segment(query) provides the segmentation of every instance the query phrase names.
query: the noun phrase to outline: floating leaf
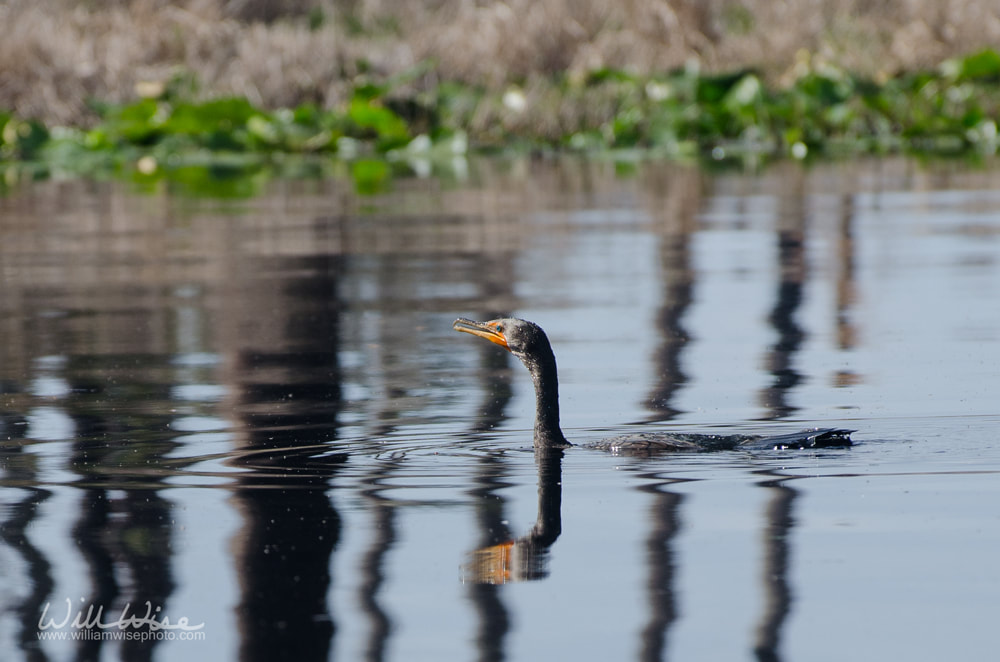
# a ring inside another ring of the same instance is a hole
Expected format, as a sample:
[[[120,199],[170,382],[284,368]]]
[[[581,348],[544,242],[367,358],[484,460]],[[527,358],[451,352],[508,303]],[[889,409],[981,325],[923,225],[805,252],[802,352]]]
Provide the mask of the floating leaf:
[[[251,135],[269,145],[278,145],[280,138],[279,133],[273,122],[259,115],[255,115],[247,120],[246,127],[248,131]]]
[[[235,128],[244,126],[250,118],[263,114],[243,98],[225,98],[198,104],[183,103],[176,106],[163,126],[165,131],[176,133],[203,134],[219,131],[231,131]]]
[[[987,49],[968,56],[960,60],[961,65],[958,70],[958,78],[964,80],[992,78],[996,78],[1000,77],[1000,53],[991,49]]]
[[[607,82],[634,82],[637,77],[619,69],[603,68],[590,71],[586,79],[586,84],[592,86],[598,85]]]
[[[406,123],[397,115],[374,100],[356,96],[351,101],[348,114],[349,119],[357,128],[374,136],[381,151],[403,146],[410,140],[409,132]]]
[[[36,121],[26,121],[18,119],[9,114],[0,114],[0,157],[22,160],[29,160],[33,158],[38,150],[49,140],[49,132],[44,125]]]
[[[748,74],[744,76],[727,92],[722,101],[725,106],[736,109],[740,109],[749,107],[759,103],[762,99],[762,85],[759,78],[753,74]]]
[[[720,102],[733,87],[744,78],[745,72],[735,72],[737,73],[699,77],[696,91],[698,102],[706,104],[714,104]]]
[[[351,174],[358,192],[369,195],[379,192],[384,189],[390,174],[389,166],[385,161],[372,159],[363,159],[351,163]]]
[[[107,108],[103,126],[106,134],[110,140],[115,141],[122,140],[126,142],[137,144],[146,144],[155,140],[155,137],[161,133],[161,122],[162,116],[160,103],[153,99],[145,99],[128,105]]]

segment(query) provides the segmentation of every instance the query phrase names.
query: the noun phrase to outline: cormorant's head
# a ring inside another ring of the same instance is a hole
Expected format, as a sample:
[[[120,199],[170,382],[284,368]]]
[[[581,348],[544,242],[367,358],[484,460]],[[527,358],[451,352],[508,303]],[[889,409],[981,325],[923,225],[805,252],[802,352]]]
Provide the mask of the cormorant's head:
[[[452,324],[455,330],[484,338],[506,349],[520,359],[531,375],[535,387],[536,405],[534,432],[534,445],[538,448],[563,448],[570,445],[561,431],[559,424],[558,383],[556,362],[546,334],[537,324],[518,318],[504,318],[481,322],[460,318]]]
[[[515,318],[504,318],[481,322],[460,318],[452,324],[455,330],[472,334],[486,339],[506,349],[523,361],[534,362],[548,354],[551,355],[551,347],[545,333],[538,325],[526,320]]]

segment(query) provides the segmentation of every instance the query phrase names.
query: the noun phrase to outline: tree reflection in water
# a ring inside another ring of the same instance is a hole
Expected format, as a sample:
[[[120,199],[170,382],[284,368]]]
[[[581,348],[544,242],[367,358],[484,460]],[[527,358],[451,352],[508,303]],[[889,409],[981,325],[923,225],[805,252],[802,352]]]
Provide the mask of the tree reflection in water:
[[[233,376],[237,396],[233,408],[245,431],[245,446],[231,462],[242,469],[232,501],[244,522],[234,541],[240,596],[236,609],[240,631],[240,660],[293,660],[328,660],[336,623],[326,599],[331,585],[331,559],[340,537],[340,518],[330,498],[332,481],[349,456],[326,443],[336,438],[341,399],[338,351],[339,305],[337,297],[340,262],[335,256],[289,258],[248,265],[247,283],[235,327],[244,330],[236,346]],[[280,311],[280,316],[261,318],[261,311]],[[257,274],[281,276],[271,280]]]

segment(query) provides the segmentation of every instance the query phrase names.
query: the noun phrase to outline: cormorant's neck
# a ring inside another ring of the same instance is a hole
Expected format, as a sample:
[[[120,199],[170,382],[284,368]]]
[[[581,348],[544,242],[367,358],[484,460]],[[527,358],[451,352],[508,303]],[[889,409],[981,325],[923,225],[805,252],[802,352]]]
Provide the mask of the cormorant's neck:
[[[560,423],[557,368],[555,358],[550,348],[545,348],[549,351],[542,352],[537,356],[527,357],[523,360],[533,379],[536,401],[536,410],[534,428],[534,445],[542,447],[563,447],[571,445],[566,439],[561,430]]]

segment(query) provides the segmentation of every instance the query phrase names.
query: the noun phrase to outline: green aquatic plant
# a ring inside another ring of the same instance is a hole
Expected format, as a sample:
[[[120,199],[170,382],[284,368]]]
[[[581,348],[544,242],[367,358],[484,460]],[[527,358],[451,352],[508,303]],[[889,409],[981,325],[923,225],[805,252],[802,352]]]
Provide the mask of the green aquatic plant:
[[[269,112],[256,108],[243,98],[225,98],[198,103],[148,99],[121,106],[106,106],[99,109],[102,119],[99,125],[85,134],[85,146],[95,149],[139,147],[177,154],[186,150],[203,149],[218,152],[336,152],[338,138],[347,135],[370,142],[374,151],[383,152],[407,143],[411,139],[404,121],[380,103],[379,97],[366,93],[355,94],[346,111],[321,111],[312,104]]]
[[[47,143],[50,137],[49,130],[39,122],[21,119],[8,112],[0,111],[0,161],[30,160],[34,158],[41,147]]]
[[[413,139],[406,122],[384,103],[385,88],[362,84],[344,109],[322,110],[312,104],[269,112],[256,107],[245,98],[221,98],[198,102],[174,98],[168,91],[126,104],[94,104],[100,120],[91,130],[58,127],[50,131],[38,123],[0,113],[0,159],[7,161],[37,160],[42,171],[81,175],[121,173],[144,188],[164,178],[189,193],[228,196],[254,194],[257,186],[236,183],[238,179],[259,180],[262,172],[287,172],[295,154],[299,165],[312,156],[345,160],[387,158],[393,150],[405,149]],[[383,186],[389,174],[372,175],[379,169],[364,165],[353,169],[359,190],[373,191]],[[315,172],[320,169],[294,165],[295,172]]]
[[[1000,55],[989,50],[944,63],[939,70],[898,76],[879,84],[827,64],[806,67],[789,85],[780,88],[766,86],[761,76],[752,70],[722,75],[702,75],[695,69],[643,81],[622,74],[603,71],[589,79],[592,85],[634,88],[619,95],[617,112],[600,133],[607,148],[669,148],[693,142],[701,154],[716,158],[727,153],[753,151],[772,155],[785,153],[793,156],[846,150],[859,153],[894,150],[953,152],[972,149],[991,152],[996,150],[996,119],[1000,105]],[[593,140],[575,136],[569,144],[593,147]],[[633,89],[643,85],[646,95],[636,95]]]
[[[32,177],[51,173],[124,176],[146,183],[171,178],[195,192],[211,191],[213,177],[237,194],[255,187],[232,187],[230,180],[240,172],[258,181],[263,173],[288,172],[288,164],[327,159],[345,163],[360,192],[381,191],[402,168],[422,176],[435,170],[432,162],[465,152],[467,140],[480,149],[548,149],[638,151],[675,158],[734,159],[806,158],[825,154],[898,152],[995,154],[997,147],[997,118],[1000,114],[1000,53],[989,49],[946,61],[934,70],[906,73],[876,82],[805,54],[783,85],[771,84],[763,74],[753,70],[705,74],[696,65],[649,77],[604,67],[587,74],[528,79],[501,92],[453,81],[425,82],[433,68],[429,63],[380,81],[363,68],[342,105],[326,109],[307,102],[294,108],[265,110],[238,96],[197,101],[184,97],[198,88],[192,83],[150,86],[148,96],[126,104],[93,104],[98,120],[90,129],[54,127],[0,112],[0,161],[31,164]],[[293,172],[327,172],[322,166],[298,167]]]

